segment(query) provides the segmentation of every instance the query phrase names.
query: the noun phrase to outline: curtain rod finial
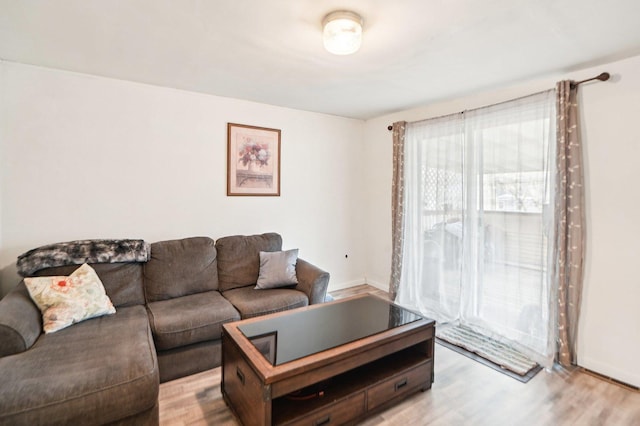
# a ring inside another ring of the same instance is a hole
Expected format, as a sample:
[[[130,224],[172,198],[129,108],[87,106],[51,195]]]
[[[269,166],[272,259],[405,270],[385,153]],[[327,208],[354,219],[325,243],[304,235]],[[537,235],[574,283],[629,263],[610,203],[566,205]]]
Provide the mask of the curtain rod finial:
[[[597,76],[584,80],[576,82],[571,83],[572,87],[575,87],[583,83],[589,82],[594,80],[605,81],[609,80],[610,76],[611,75],[607,72],[603,72]]]

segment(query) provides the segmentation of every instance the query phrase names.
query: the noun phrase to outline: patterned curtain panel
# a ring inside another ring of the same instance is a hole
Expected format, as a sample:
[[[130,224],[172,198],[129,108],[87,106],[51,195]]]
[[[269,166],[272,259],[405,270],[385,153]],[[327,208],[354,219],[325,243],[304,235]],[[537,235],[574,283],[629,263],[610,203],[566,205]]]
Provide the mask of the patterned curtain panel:
[[[400,282],[402,263],[404,208],[403,206],[404,190],[404,147],[406,122],[401,121],[393,124],[393,165],[392,188],[392,254],[391,275],[389,289],[391,299],[395,300]]]
[[[557,254],[556,275],[558,282],[558,361],[561,365],[568,366],[577,363],[576,338],[581,301],[585,239],[585,211],[583,177],[583,158],[577,123],[577,87],[569,81],[557,82],[557,171],[555,220],[557,240]]]

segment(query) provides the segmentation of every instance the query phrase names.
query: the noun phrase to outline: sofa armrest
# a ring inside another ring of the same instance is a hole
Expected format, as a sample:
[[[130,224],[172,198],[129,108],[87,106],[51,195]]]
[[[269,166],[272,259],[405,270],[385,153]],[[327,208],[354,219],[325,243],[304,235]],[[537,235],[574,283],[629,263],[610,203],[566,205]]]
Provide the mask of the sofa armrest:
[[[42,332],[42,317],[40,311],[32,301],[22,280],[18,285],[5,296],[0,302],[0,357],[2,357],[22,352],[30,348],[35,342]]]
[[[310,304],[322,303],[325,299],[330,276],[330,274],[302,259],[298,258],[296,266],[296,274],[298,281],[297,289],[307,294]]]

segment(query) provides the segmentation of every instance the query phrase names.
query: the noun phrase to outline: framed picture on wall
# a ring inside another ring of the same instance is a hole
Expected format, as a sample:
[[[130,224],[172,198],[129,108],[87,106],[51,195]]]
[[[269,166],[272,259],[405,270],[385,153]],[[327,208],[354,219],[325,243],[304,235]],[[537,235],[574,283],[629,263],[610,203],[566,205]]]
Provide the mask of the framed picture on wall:
[[[232,123],[228,123],[227,128],[228,149],[227,174],[227,196],[280,196],[280,156],[281,134],[280,129],[275,129]]]

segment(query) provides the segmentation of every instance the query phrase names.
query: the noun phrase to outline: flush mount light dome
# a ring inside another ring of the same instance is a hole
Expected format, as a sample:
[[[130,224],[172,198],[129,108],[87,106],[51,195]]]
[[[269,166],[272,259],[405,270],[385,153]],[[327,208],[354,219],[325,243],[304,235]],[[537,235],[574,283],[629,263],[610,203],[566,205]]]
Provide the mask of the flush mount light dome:
[[[360,48],[362,40],[362,30],[363,20],[358,14],[348,11],[334,11],[325,16],[322,22],[323,26],[323,40],[325,49],[331,53],[338,55],[348,55],[354,53]]]

